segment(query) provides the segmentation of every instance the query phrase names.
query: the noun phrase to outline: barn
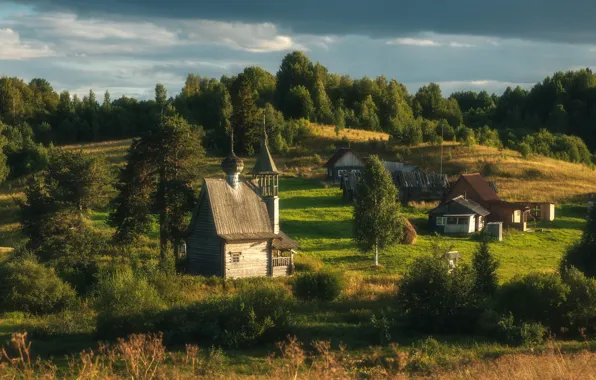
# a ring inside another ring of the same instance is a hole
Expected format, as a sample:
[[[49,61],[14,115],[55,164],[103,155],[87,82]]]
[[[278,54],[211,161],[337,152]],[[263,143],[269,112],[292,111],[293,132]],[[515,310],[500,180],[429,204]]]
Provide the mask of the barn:
[[[393,181],[399,191],[399,199],[402,204],[406,204],[411,201],[416,202],[424,202],[441,201],[449,190],[449,183],[447,175],[443,174],[429,173],[424,173],[420,171],[412,171],[408,172],[402,171],[397,171],[392,173]]]
[[[279,174],[268,150],[266,136],[261,139],[261,150],[252,173],[253,177],[251,181],[242,181],[238,178],[244,167],[244,162],[234,154],[233,150],[222,162],[222,168],[226,175],[226,179],[204,179],[198,203],[189,226],[187,240],[187,271],[192,274],[228,278],[237,278],[267,276],[286,276],[293,273],[293,257],[298,244],[279,229],[279,205],[278,188]]]
[[[477,172],[472,174],[463,174],[451,188],[444,200],[450,200],[460,196],[474,201],[479,204],[490,212],[488,219],[489,222],[503,222],[503,228],[512,227],[525,231],[527,230],[527,224],[530,213],[530,208],[528,205],[521,203],[508,202],[500,199],[496,191],[496,186],[488,182]]]

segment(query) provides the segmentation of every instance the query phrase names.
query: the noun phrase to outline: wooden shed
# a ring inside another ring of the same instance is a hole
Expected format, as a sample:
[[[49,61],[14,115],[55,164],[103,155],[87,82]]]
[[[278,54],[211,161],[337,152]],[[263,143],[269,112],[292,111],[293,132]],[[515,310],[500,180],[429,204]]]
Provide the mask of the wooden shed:
[[[445,196],[449,190],[449,183],[447,175],[443,174],[429,173],[425,173],[418,171],[412,171],[408,172],[400,171],[392,172],[393,181],[399,191],[399,199],[402,204],[406,204],[411,201],[417,202],[426,201],[441,201]]]
[[[261,143],[262,151],[252,172],[253,176],[252,181],[240,181],[239,176],[244,166],[243,161],[232,152],[222,161],[222,168],[226,174],[226,179],[204,179],[200,196],[189,227],[187,239],[187,268],[189,273],[208,276],[217,276],[227,278],[237,278],[263,276],[287,276],[293,272],[293,256],[297,243],[279,229],[278,172],[270,156],[264,136]],[[260,162],[264,160],[271,162]]]
[[[429,212],[429,230],[446,234],[468,234],[481,231],[484,227],[486,219],[490,212],[474,201],[463,197],[459,196],[451,200],[445,202]]]

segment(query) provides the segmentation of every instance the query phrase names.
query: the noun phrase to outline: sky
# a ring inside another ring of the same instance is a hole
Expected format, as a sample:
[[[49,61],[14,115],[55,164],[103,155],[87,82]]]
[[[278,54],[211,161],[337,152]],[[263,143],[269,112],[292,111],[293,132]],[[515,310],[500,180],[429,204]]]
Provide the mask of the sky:
[[[179,92],[188,73],[217,78],[238,73],[246,66],[257,65],[275,74],[284,55],[293,50],[303,50],[314,62],[319,61],[331,71],[356,77],[384,75],[405,84],[411,93],[428,82],[440,83],[444,95],[461,90],[485,90],[499,94],[508,86],[530,87],[555,72],[596,66],[596,1],[590,0],[448,0],[347,0],[337,1],[315,0],[209,0],[203,1],[181,0],[22,0],[13,2],[0,0],[0,76],[15,76],[28,80],[38,77],[48,79],[56,91],[66,90],[83,95],[92,88],[98,94],[108,89],[114,98],[124,95],[142,98],[152,97],[155,83],[164,83],[171,96]]]

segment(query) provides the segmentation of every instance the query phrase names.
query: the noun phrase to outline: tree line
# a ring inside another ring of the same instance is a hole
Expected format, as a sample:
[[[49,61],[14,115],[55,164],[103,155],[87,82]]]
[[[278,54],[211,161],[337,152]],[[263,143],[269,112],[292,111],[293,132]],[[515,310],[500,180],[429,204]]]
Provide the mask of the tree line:
[[[219,79],[202,77],[197,74],[189,74],[180,93],[174,97],[167,98],[166,88],[160,87],[161,97],[192,125],[201,126],[205,133],[204,141],[207,148],[220,151],[227,149],[227,134],[233,125],[236,138],[236,151],[249,155],[254,153],[262,126],[265,121],[273,150],[282,152],[294,144],[301,132],[301,120],[335,125],[338,131],[345,127],[387,132],[398,142],[408,145],[454,139],[483,141],[482,128],[497,132],[499,142],[491,145],[501,145],[527,153],[544,154],[573,161],[591,163],[591,152],[596,146],[596,76],[588,69],[555,74],[528,90],[507,88],[502,95],[471,91],[457,92],[446,98],[437,83],[431,83],[422,87],[414,94],[409,94],[405,86],[394,79],[384,77],[356,79],[330,72],[320,63],[313,63],[304,53],[296,51],[285,55],[276,75],[253,65],[234,76],[223,76]],[[113,101],[108,90],[100,101],[92,89],[82,99],[65,91],[57,93],[46,79],[36,78],[27,83],[20,78],[2,77],[0,81],[0,131],[5,138],[0,143],[7,157],[0,159],[0,179],[7,176],[5,160],[15,177],[45,166],[43,146],[138,137],[148,131],[157,121],[160,114],[159,99],[139,100],[123,96]],[[536,137],[541,139],[542,147],[534,150]]]

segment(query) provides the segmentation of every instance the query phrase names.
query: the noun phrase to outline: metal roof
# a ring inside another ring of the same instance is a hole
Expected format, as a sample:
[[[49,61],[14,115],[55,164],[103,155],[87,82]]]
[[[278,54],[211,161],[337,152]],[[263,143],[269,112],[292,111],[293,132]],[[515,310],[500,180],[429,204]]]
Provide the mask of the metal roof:
[[[429,212],[435,214],[456,214],[467,215],[464,210],[468,210],[478,215],[482,216],[486,216],[491,213],[479,204],[472,200],[464,198],[463,196],[460,196],[448,201],[441,204],[437,207]]]

